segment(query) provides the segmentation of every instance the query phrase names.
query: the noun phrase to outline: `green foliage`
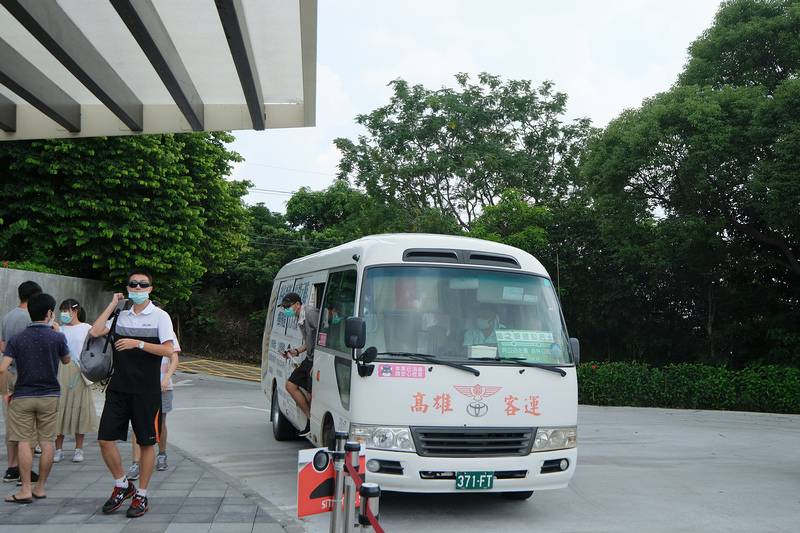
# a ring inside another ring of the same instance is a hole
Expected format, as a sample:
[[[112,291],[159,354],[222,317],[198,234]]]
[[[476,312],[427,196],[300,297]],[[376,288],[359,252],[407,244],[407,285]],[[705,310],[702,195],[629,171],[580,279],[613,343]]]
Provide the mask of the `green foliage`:
[[[224,265],[224,272],[215,276],[206,276],[205,281],[207,286],[211,286],[216,290],[226,293],[235,306],[242,306],[247,309],[257,309],[265,307],[269,300],[273,280],[282,266],[296,258],[318,250],[309,243],[304,243],[296,232],[292,230],[281,214],[271,212],[261,204],[247,207],[248,223],[245,229],[248,240],[247,246],[238,256]]]
[[[523,192],[515,189],[510,189],[505,192],[496,205],[486,207],[474,223],[469,236],[504,243],[536,254],[536,251],[545,249],[548,244],[548,235],[546,229],[551,223],[552,212],[546,208],[529,204],[524,198]]]
[[[224,302],[223,298],[212,298],[206,297],[196,291],[185,301],[180,303],[182,324],[188,328],[190,335],[205,334],[214,332],[217,321],[217,313],[221,309]]]
[[[462,229],[467,230],[484,207],[493,205],[506,189],[513,188],[524,192],[524,199],[533,203],[545,203],[571,194],[578,157],[590,129],[588,120],[584,119],[569,125],[562,124],[559,117],[566,112],[566,94],[553,92],[553,83],[547,82],[534,89],[529,80],[511,80],[504,82],[498,77],[482,73],[474,85],[466,74],[457,75],[458,90],[447,88],[432,91],[420,85],[411,86],[401,78],[391,82],[393,94],[389,104],[356,119],[369,133],[356,141],[340,138],[333,141],[343,154],[339,165],[341,178],[352,177],[357,185],[363,186],[370,197],[387,204],[398,203],[407,210],[420,212],[432,208],[457,221]]]
[[[800,166],[800,44],[800,1],[735,0],[724,3],[711,28],[693,44],[687,67],[677,86],[646,101],[639,109],[626,110],[590,143],[581,165],[599,222],[602,250],[626,280],[624,304],[635,305],[642,314],[629,322],[632,335],[619,334],[610,342],[607,361],[615,354],[656,363],[699,361],[742,368],[751,361],[800,364],[800,349],[781,340],[780,331],[790,331],[800,326],[800,209],[800,181],[796,180]],[[614,304],[602,313],[607,316],[626,311]]]
[[[35,272],[48,273],[52,274],[65,275],[63,271],[45,266],[33,260],[29,260],[27,261],[3,261],[1,266],[4,268],[8,268],[17,270]]]
[[[748,411],[782,413],[800,413],[800,369],[778,366],[763,366],[749,367],[739,371],[699,364],[677,364],[660,368],[641,363],[590,363],[582,363],[578,369],[579,403],[597,405],[692,409]]]
[[[323,191],[313,191],[306,187],[301,187],[287,203],[286,214],[286,221],[294,227],[300,226],[309,231],[320,231],[337,225],[343,221],[349,214],[348,204],[356,200],[362,194],[349,188],[346,182],[339,180],[327,189]]]
[[[286,221],[308,240],[326,240],[342,243],[372,234],[383,233],[418,232],[424,233],[455,234],[461,232],[455,219],[436,208],[426,207],[416,207],[408,208],[396,199],[375,198],[349,186],[346,180],[340,179],[324,191],[312,191],[307,188],[301,188],[287,203]]]
[[[715,18],[713,26],[692,44],[689,50],[691,59],[679,79],[682,85],[710,85],[719,89],[725,85],[740,86],[763,85],[770,93],[782,82],[797,75],[800,67],[800,4],[795,0],[729,0],[723,3]]]
[[[32,257],[45,257],[45,265],[77,276],[102,280],[108,290],[119,290],[128,272],[135,267],[145,267],[154,272],[155,296],[164,302],[188,297],[191,283],[207,272],[220,272],[225,262],[235,257],[245,242],[243,230],[247,220],[241,200],[248,184],[226,181],[231,161],[241,160],[237,153],[227,151],[223,143],[232,141],[233,137],[225,133],[198,133],[194,134],[132,136],[9,142],[0,143],[0,173],[3,202],[0,206],[0,249],[6,258],[23,261]]]

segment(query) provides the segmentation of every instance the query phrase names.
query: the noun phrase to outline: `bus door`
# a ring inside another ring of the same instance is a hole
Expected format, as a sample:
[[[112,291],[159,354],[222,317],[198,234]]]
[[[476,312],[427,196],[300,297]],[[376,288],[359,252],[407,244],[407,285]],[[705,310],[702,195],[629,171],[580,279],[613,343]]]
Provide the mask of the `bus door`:
[[[344,334],[346,318],[355,315],[355,305],[357,274],[355,268],[331,272],[328,276],[323,304],[320,310],[320,327],[315,355],[315,367],[314,398],[312,405],[312,412],[331,412],[338,423],[342,421],[343,413],[350,409],[350,394],[353,363],[351,350],[346,347]],[[346,430],[337,424],[336,430]]]

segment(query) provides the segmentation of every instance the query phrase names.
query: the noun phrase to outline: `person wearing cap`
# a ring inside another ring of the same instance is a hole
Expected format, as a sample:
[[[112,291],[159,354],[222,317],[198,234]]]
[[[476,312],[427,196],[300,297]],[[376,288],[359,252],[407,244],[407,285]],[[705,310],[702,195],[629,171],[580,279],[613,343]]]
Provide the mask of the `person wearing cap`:
[[[295,357],[305,351],[307,356],[289,377],[286,383],[286,390],[307,418],[306,426],[299,436],[304,436],[310,434],[310,410],[313,358],[315,344],[319,323],[319,311],[315,308],[303,305],[300,297],[297,293],[291,292],[283,297],[280,306],[284,308],[285,315],[290,318],[295,317],[302,336],[303,344],[297,348],[291,348],[282,354],[287,359],[287,354]]]

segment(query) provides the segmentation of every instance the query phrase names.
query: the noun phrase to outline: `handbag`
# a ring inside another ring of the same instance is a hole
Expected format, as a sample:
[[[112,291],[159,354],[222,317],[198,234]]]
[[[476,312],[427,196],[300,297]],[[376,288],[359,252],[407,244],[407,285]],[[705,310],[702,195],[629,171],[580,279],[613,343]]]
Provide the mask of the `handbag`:
[[[120,312],[124,307],[127,302],[123,299],[118,302],[113,314],[113,318],[111,327],[109,331],[105,336],[99,337],[94,337],[87,335],[81,352],[80,361],[80,373],[87,379],[92,382],[102,382],[108,380],[113,373],[113,337]]]

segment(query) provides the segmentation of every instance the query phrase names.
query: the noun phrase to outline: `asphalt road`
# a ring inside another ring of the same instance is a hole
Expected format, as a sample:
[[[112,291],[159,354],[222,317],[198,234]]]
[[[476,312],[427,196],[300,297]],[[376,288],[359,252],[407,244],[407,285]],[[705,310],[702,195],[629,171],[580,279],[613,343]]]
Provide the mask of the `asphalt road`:
[[[793,415],[580,406],[579,413],[579,459],[576,473],[566,490],[536,492],[528,501],[510,502],[498,494],[463,494],[427,495],[384,493],[380,502],[381,525],[388,531],[486,532],[521,531],[796,531],[800,512],[800,415]],[[327,532],[330,527],[327,514],[296,519],[297,451],[310,446],[307,441],[277,442],[272,438],[268,402],[257,382],[179,371],[175,378],[175,409],[168,417],[168,441],[238,479],[296,521],[308,532]]]

